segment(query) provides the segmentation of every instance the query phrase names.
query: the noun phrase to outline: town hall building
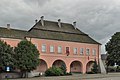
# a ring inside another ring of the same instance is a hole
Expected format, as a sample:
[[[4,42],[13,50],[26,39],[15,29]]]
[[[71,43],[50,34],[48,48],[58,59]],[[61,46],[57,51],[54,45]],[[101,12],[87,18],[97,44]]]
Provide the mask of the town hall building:
[[[73,24],[65,23],[61,22],[61,21],[59,18],[57,22],[45,20],[43,15],[39,21],[36,20],[35,22],[36,22],[34,26],[29,30],[28,31],[24,30],[12,29],[10,28],[10,24],[7,24],[7,28],[0,27],[0,39],[3,40],[9,44],[13,47],[17,46],[17,45],[21,40],[26,39],[32,42],[36,46],[39,51],[40,55],[40,64],[35,71],[44,73],[46,70],[47,69],[53,66],[61,66],[63,62],[66,66],[67,70],[67,72],[74,72],[85,73],[90,71],[93,63],[93,61],[95,61],[99,62],[100,52],[100,46],[102,45],[93,39],[87,34],[86,34],[77,28],[76,23],[77,22],[73,22]]]

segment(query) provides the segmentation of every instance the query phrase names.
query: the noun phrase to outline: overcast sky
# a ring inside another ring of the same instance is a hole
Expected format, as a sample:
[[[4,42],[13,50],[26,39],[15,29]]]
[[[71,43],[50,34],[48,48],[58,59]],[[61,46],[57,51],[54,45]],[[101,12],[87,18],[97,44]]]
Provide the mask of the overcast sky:
[[[62,21],[63,22],[71,23],[75,21],[77,22],[77,27],[82,31],[88,34],[94,39],[103,44],[102,47],[102,53],[105,53],[104,46],[104,45],[110,38],[114,33],[119,31],[120,33],[120,0],[0,0],[0,25],[1,27],[5,27],[7,23],[10,23],[12,28],[23,29],[27,30],[31,28],[34,25],[35,21],[33,20],[37,19],[39,20],[41,16],[43,16],[48,20],[56,21],[60,18]]]

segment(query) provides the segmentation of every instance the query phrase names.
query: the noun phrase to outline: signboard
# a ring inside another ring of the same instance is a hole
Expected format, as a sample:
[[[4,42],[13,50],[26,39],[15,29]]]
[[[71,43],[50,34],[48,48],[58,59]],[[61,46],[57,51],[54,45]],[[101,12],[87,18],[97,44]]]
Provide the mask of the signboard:
[[[6,68],[7,73],[8,72],[10,71],[10,67],[8,65]]]

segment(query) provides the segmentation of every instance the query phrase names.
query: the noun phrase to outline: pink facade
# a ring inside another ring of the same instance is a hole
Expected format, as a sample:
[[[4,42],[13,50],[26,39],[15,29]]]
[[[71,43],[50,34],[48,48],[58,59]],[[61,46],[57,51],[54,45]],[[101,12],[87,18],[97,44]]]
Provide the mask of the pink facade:
[[[53,63],[58,60],[61,61],[62,61],[66,64],[67,70],[67,72],[70,72],[72,70],[74,72],[80,72],[84,73],[88,70],[85,69],[88,69],[89,70],[87,66],[88,63],[95,60],[95,58],[98,62],[99,52],[99,45],[97,44],[90,44],[82,43],[72,42],[64,41],[50,40],[42,39],[38,39],[32,38],[34,39],[31,39],[32,42],[37,45],[37,47],[40,52],[40,59],[44,60],[46,63],[48,67],[48,68],[53,66]],[[43,53],[42,50],[42,44],[45,44],[46,46],[46,52]],[[68,57],[66,53],[66,52],[65,48],[66,50],[66,47],[69,47],[70,49],[70,53]],[[51,45],[54,46],[55,49],[53,53],[50,53],[50,47]],[[58,46],[61,46],[62,48],[62,53],[58,53]],[[90,54],[89,56],[87,55],[86,54],[86,49],[89,49],[90,50]],[[81,56],[80,51],[81,48],[85,49],[84,50],[83,54]],[[73,49],[76,48],[77,48],[77,54],[74,54],[74,53]],[[93,49],[97,50],[96,51],[96,55],[93,55]],[[73,62],[73,66],[72,64]]]
[[[41,62],[39,66],[38,66],[36,71],[43,72],[48,68],[54,66],[52,65],[60,66],[62,61],[63,62],[64,62],[67,68],[67,72],[80,72],[85,73],[86,71],[90,71],[91,69],[90,70],[92,63],[90,63],[96,59],[98,62],[99,53],[99,49],[100,45],[96,44],[91,44],[81,43],[73,42],[63,41],[51,40],[43,39],[31,38],[32,43],[36,45],[39,51],[40,55]],[[16,44],[20,42],[20,39],[16,39],[4,38],[0,38],[5,41],[13,47],[18,45]],[[45,44],[46,46],[46,52],[42,52],[42,45]],[[62,53],[58,53],[58,46],[61,46],[62,50]],[[66,47],[69,47],[69,51],[70,51],[68,56],[67,57],[66,51]],[[50,46],[54,46],[54,52],[51,53],[50,50]],[[90,55],[87,55],[86,53],[86,49],[89,49],[90,51]],[[93,55],[93,49],[97,50],[96,51],[96,55]],[[74,52],[74,48],[77,48],[77,52],[75,55]],[[80,49],[83,48],[83,54],[80,54]],[[26,39],[30,40],[29,38]]]

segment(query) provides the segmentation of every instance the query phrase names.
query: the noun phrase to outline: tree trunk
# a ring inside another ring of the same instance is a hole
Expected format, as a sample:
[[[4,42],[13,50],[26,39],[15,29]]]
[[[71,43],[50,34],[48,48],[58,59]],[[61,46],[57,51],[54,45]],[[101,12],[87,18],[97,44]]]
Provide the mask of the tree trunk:
[[[25,71],[21,71],[21,78],[25,78]]]
[[[25,77],[28,78],[28,71],[26,71],[26,73]]]

